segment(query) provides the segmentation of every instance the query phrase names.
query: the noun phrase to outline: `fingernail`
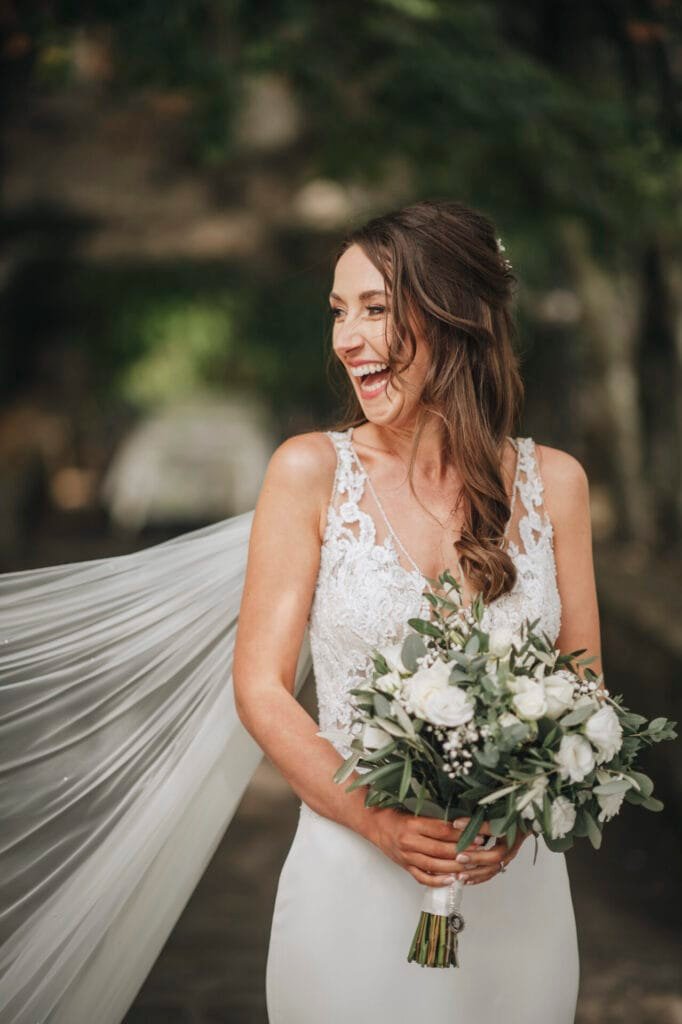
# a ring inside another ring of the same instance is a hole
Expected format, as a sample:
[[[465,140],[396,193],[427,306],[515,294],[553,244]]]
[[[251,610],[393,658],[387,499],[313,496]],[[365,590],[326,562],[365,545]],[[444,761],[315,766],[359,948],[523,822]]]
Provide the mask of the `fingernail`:
[[[461,882],[465,882],[468,878],[468,874],[464,873],[459,875],[459,879]]]
[[[465,827],[467,823],[467,819],[460,818],[453,821],[453,827],[457,828],[461,828]]]
[[[477,835],[473,841],[474,844],[479,846],[483,844],[484,840],[482,836],[478,835]]]
[[[460,853],[455,858],[458,862],[463,863],[467,863],[470,861],[470,857],[464,853]]]

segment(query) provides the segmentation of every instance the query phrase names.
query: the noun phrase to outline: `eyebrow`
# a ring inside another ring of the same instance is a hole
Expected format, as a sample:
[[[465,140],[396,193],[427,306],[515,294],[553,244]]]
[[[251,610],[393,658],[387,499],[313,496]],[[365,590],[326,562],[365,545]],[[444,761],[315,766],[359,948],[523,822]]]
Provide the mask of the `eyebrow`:
[[[384,295],[386,294],[384,290],[368,290],[360,293],[359,298],[362,302],[376,295]],[[332,292],[328,295],[330,300],[334,299],[339,301],[343,301],[340,295]]]

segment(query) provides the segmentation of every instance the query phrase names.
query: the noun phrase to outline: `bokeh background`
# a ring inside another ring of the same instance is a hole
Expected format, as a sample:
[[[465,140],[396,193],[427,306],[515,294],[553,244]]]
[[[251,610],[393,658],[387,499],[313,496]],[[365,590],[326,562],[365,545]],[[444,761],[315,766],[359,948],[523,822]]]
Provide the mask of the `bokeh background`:
[[[269,455],[285,437],[333,423],[340,391],[326,371],[333,248],[347,227],[419,198],[456,197],[493,216],[520,284],[515,302],[527,397],[520,433],[573,453],[589,472],[605,671],[609,688],[643,713],[680,719],[682,576],[682,9],[671,0],[469,0],[374,0],[316,3],[305,0],[139,0],[41,1],[0,7],[3,142],[0,210],[5,244],[0,263],[0,571],[126,552],[253,507]],[[625,805],[597,854],[586,842],[568,853],[582,961],[578,1024],[671,1024],[682,1021],[679,843],[682,779],[679,741],[646,755],[666,810],[656,815]],[[265,759],[205,874],[127,1017],[128,1024],[266,1023],[263,974],[276,881],[297,823],[297,798]],[[308,683],[300,699],[315,714],[314,689]]]

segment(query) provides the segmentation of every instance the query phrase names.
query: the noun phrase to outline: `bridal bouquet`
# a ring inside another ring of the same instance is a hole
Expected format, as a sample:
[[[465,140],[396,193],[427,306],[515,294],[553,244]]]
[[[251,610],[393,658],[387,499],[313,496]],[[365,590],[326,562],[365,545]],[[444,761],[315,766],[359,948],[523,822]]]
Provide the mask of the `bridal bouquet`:
[[[675,723],[659,716],[651,721],[625,708],[621,696],[613,696],[601,685],[604,678],[586,667],[593,658],[575,660],[585,649],[562,654],[536,629],[538,621],[525,620],[518,634],[504,628],[483,629],[484,602],[480,596],[466,609],[461,602],[461,586],[448,571],[438,576],[443,594],[426,594],[432,608],[430,619],[412,618],[407,621],[413,631],[402,642],[372,651],[373,677],[352,691],[353,718],[349,733],[333,733],[345,738],[351,753],[333,777],[340,784],[357,768],[360,773],[347,790],[366,786],[365,806],[391,807],[446,820],[471,817],[457,844],[458,852],[469,846],[485,820],[490,822],[491,840],[504,836],[511,847],[519,830],[533,833],[536,858],[539,835],[553,852],[569,850],[575,838],[587,836],[595,848],[600,847],[603,825],[619,811],[624,800],[656,812],[664,806],[653,794],[653,780],[635,767],[640,750],[658,741],[676,738]],[[407,959],[429,967],[459,966],[458,935],[465,923],[459,908],[463,886],[458,880],[445,887],[426,887],[421,914]]]

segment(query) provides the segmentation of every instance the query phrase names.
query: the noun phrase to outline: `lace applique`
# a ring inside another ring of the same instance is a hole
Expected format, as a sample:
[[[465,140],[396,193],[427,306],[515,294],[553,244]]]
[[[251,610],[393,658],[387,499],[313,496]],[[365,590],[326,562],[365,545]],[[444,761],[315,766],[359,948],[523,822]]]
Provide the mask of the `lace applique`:
[[[371,651],[375,647],[399,641],[409,632],[408,617],[429,617],[430,605],[423,593],[428,583],[419,570],[408,570],[401,564],[391,533],[379,544],[373,516],[359,507],[367,478],[352,456],[349,431],[326,431],[337,451],[337,465],[320,557],[318,578],[309,616],[309,635],[317,693],[320,730],[348,729],[352,717],[352,696],[349,691],[371,675]],[[486,627],[505,624],[517,629],[524,617],[541,618],[540,626],[555,640],[560,628],[560,606],[553,555],[551,521],[542,513],[542,485],[532,438],[518,438],[517,492],[525,508],[517,525],[522,546],[510,540],[507,547],[519,573],[513,589],[488,605],[483,619]],[[332,744],[345,759],[351,749],[339,741]]]

